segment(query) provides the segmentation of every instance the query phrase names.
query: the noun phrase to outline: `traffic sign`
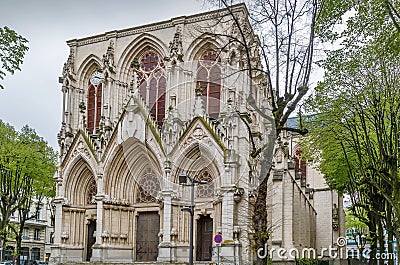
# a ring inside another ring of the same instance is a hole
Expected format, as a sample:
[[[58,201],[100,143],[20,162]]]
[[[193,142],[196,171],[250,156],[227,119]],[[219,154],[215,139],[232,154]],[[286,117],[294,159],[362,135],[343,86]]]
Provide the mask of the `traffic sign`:
[[[220,244],[222,241],[222,235],[220,234],[216,234],[214,237],[214,242],[218,244]]]

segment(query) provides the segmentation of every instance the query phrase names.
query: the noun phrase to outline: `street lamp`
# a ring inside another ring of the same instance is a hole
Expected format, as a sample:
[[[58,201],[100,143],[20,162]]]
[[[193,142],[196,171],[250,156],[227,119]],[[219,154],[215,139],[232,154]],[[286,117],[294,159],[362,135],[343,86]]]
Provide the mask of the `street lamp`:
[[[179,184],[183,186],[184,187],[191,187],[191,202],[189,207],[185,207],[180,210],[185,211],[186,211],[190,213],[190,228],[189,247],[189,265],[193,265],[193,240],[194,220],[194,188],[195,184],[208,184],[208,182],[206,181],[200,181],[190,177],[183,173],[182,173],[180,174],[179,175]],[[187,183],[187,179],[189,179],[191,183],[187,184]]]

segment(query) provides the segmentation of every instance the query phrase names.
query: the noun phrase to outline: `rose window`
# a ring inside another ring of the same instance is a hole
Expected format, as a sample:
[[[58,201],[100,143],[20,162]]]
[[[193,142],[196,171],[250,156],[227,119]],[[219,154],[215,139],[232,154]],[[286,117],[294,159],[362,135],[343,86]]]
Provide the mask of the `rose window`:
[[[196,190],[196,197],[198,198],[202,198],[213,197],[214,195],[214,185],[212,176],[206,171],[204,171],[197,176],[196,179],[200,181],[206,181],[209,183],[207,184],[201,184],[197,185]]]
[[[156,197],[159,191],[161,190],[160,183],[155,173],[151,169],[147,169],[144,173],[140,178],[138,182],[138,189],[137,200],[135,200],[139,203],[154,202],[156,201]]]

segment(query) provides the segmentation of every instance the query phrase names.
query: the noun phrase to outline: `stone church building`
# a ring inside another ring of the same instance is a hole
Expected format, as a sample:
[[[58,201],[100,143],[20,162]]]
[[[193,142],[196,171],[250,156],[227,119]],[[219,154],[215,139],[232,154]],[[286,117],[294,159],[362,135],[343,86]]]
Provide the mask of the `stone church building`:
[[[258,108],[267,110],[271,97],[262,87],[266,83],[261,74],[249,78],[244,70],[246,63],[242,48],[225,36],[238,34],[239,30],[228,11],[223,9],[132,28],[113,31],[90,37],[67,41],[71,51],[60,78],[63,99],[62,126],[59,134],[60,162],[56,175],[56,214],[54,240],[50,261],[54,264],[67,264],[88,262],[121,263],[150,262],[148,264],[184,263],[188,261],[189,251],[190,214],[182,209],[190,204],[191,188],[179,185],[179,176],[183,174],[207,184],[197,184],[194,190],[194,263],[209,264],[217,260],[214,237],[218,232],[224,237],[220,249],[220,259],[226,264],[252,264],[256,251],[251,246],[253,232],[250,220],[258,183],[263,173],[263,154],[254,154],[254,150],[267,144],[271,125],[248,101],[249,96]],[[310,247],[318,249],[335,243],[343,227],[342,222],[341,197],[328,189],[321,175],[301,159],[301,153],[294,135],[284,134],[274,150],[274,164],[270,179],[268,205],[271,238],[270,247],[299,248]],[[260,67],[257,39],[250,26],[246,6],[241,4],[231,7],[251,45],[252,64]],[[284,259],[273,256],[276,261]]]

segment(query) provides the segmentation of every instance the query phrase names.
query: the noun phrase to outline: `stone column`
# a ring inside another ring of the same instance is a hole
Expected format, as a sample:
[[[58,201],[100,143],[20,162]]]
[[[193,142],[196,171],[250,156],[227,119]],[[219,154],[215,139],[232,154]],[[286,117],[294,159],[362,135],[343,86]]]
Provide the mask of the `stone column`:
[[[96,205],[96,241],[92,248],[93,249],[92,254],[91,261],[102,261],[103,259],[102,237],[103,227],[103,201],[104,197],[103,186],[103,176],[100,172],[100,174],[98,174],[96,179],[97,187],[97,193],[95,197]]]
[[[96,203],[97,203],[96,224],[96,244],[102,244],[102,236],[101,236],[103,229],[103,201],[104,197],[103,186],[103,177],[101,173],[97,177],[97,193],[95,197]]]
[[[49,262],[50,265],[57,264],[61,261],[61,249],[62,241],[61,237],[62,231],[62,205],[63,199],[61,198],[55,198],[53,202],[55,205],[55,214],[54,235],[54,245],[51,246],[51,258]]]
[[[96,241],[92,248],[93,250],[92,254],[91,261],[102,261],[103,259],[102,246],[102,239],[103,219],[103,214],[102,216],[103,210],[103,201],[104,195],[100,194],[102,195],[96,195],[95,198],[97,204],[96,221]]]
[[[282,185],[283,183],[282,214],[282,229],[283,241],[282,248],[289,249],[293,248],[293,199],[294,187],[293,180],[288,173],[285,167],[283,174],[283,178]],[[295,220],[296,222],[300,222],[301,224],[305,224],[306,210],[303,206],[300,207],[305,211],[301,213],[301,220]],[[306,199],[302,195],[301,204],[307,204]],[[306,235],[307,233],[307,226],[300,229]],[[285,161],[285,166],[287,165],[287,161]],[[306,241],[301,242],[304,244]]]
[[[233,150],[227,150],[225,169],[224,173],[221,177],[221,194],[222,198],[221,207],[221,231],[223,239],[223,243],[220,249],[220,255],[230,260],[234,260],[235,250],[234,235],[233,233],[235,213],[235,202],[233,197],[235,188],[236,162],[235,156]],[[218,231],[214,231],[214,235]]]
[[[63,199],[61,198],[55,198],[53,202],[55,205],[56,206],[55,211],[55,215],[54,234],[54,243],[57,244],[61,244],[62,223],[62,205]]]
[[[283,216],[283,198],[284,194],[283,179],[283,172],[279,170],[271,171],[272,179],[272,185],[270,197],[266,199],[270,201],[271,209],[271,224],[274,224],[275,228],[272,233],[271,237],[271,241],[272,247],[278,248],[282,247],[284,223]],[[272,258],[276,258],[275,252]]]
[[[164,203],[163,230],[163,242],[170,242],[171,240],[170,234],[171,230],[172,208],[171,202],[172,198],[171,197],[172,195],[170,174],[171,168],[169,161],[168,160],[165,164],[164,173],[165,171],[164,184],[164,193],[163,191],[162,196],[164,199]]]
[[[102,195],[100,195],[95,197],[97,204],[97,211],[96,230],[96,244],[102,244],[102,235],[101,237],[103,226],[103,215],[102,217],[103,209],[103,200],[104,196]]]
[[[224,239],[233,239],[233,225],[234,204],[233,195],[232,191],[226,191],[222,198],[222,235]]]
[[[164,186],[164,191],[160,194],[163,201],[164,206],[163,211],[163,216],[160,218],[163,218],[163,239],[159,246],[159,250],[158,261],[167,262],[173,261],[171,246],[171,231],[172,227],[171,223],[172,219],[172,197],[173,191],[171,190],[170,175],[170,163],[167,161],[165,165]]]
[[[222,235],[224,239],[233,239],[234,214],[235,207],[235,203],[233,197],[235,189],[235,180],[237,165],[237,159],[236,153],[232,150],[226,150],[225,169],[223,174],[220,179],[221,183],[222,207],[221,216],[222,224]]]

